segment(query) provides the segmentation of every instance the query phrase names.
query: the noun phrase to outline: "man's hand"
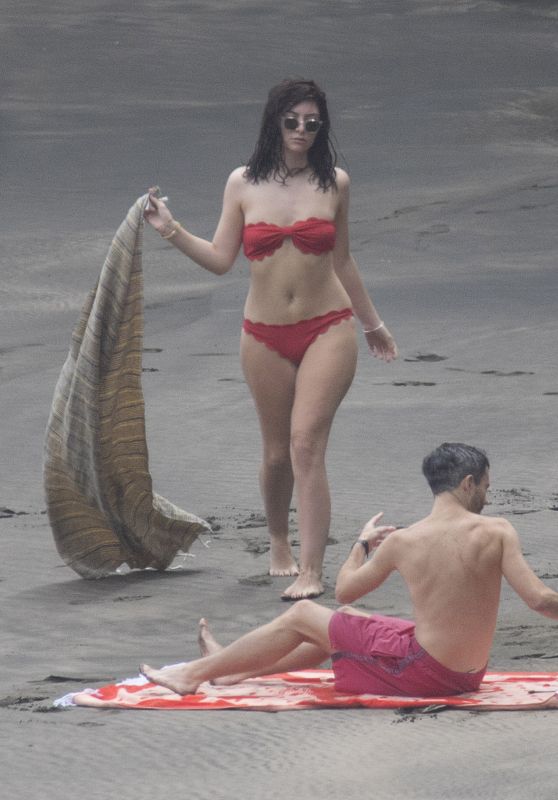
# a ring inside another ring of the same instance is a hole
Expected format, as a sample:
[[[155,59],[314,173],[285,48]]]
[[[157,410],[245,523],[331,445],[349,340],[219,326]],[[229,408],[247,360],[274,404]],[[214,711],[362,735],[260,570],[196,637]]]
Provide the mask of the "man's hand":
[[[383,540],[391,533],[396,530],[396,527],[387,525],[379,526],[376,524],[383,516],[383,512],[379,512],[368,521],[364,527],[358,538],[368,543],[369,549],[372,549],[380,545]]]
[[[383,517],[383,511],[373,517],[364,527],[359,537],[353,545],[345,562],[338,573],[336,584],[336,598],[338,602],[346,604],[352,602],[377,588],[385,580],[395,567],[393,560],[386,551],[390,549],[388,544],[385,549],[380,550],[376,556],[367,562],[366,557],[367,553],[381,544],[388,535],[397,529],[393,526],[377,526],[378,521]],[[356,546],[357,542],[366,543],[365,547]]]

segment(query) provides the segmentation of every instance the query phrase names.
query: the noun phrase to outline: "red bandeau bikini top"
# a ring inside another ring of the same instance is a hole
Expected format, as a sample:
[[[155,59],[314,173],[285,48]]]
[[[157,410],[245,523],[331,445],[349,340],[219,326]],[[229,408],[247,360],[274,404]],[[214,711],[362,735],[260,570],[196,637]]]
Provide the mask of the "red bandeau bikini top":
[[[311,253],[317,255],[332,250],[335,244],[336,229],[333,221],[313,217],[302,221],[298,221],[289,226],[280,226],[267,222],[250,223],[243,228],[243,247],[246,257],[250,260],[262,260],[280,248],[285,238],[290,237],[295,247],[304,253]]]

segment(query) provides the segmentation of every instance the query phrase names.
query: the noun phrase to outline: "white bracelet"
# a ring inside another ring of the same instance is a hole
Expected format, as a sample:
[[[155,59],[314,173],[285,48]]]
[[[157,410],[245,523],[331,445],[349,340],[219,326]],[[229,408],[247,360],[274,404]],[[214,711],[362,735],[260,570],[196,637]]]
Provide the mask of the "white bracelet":
[[[363,328],[363,330],[364,334],[374,333],[383,327],[385,327],[383,320],[377,327],[373,329],[369,329]]]

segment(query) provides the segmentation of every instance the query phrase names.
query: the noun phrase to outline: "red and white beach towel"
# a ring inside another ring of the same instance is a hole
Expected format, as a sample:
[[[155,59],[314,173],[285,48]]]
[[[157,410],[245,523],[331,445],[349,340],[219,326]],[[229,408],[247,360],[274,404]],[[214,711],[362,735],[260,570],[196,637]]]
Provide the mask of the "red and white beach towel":
[[[445,697],[408,697],[362,694],[342,694],[335,691],[332,670],[308,670],[274,675],[248,680],[233,686],[221,687],[205,683],[201,685],[198,694],[181,696],[163,687],[152,684],[141,676],[118,683],[70,694],[54,702],[58,706],[74,705],[101,708],[197,710],[216,710],[233,709],[267,711],[279,711],[300,709],[365,707],[374,708],[407,708],[450,707],[479,710],[517,710],[558,708],[558,673],[512,672],[488,672],[477,692]]]

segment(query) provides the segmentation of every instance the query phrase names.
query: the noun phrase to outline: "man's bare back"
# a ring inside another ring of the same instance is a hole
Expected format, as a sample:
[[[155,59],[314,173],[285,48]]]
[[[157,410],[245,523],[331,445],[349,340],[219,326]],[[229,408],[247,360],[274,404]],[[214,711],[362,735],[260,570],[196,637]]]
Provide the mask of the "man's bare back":
[[[496,625],[502,576],[501,566],[504,520],[486,518],[459,508],[452,514],[434,513],[408,528],[398,532],[389,539],[395,566],[405,580],[413,602],[417,641],[435,658],[449,668],[459,672],[477,671],[486,665]]]

